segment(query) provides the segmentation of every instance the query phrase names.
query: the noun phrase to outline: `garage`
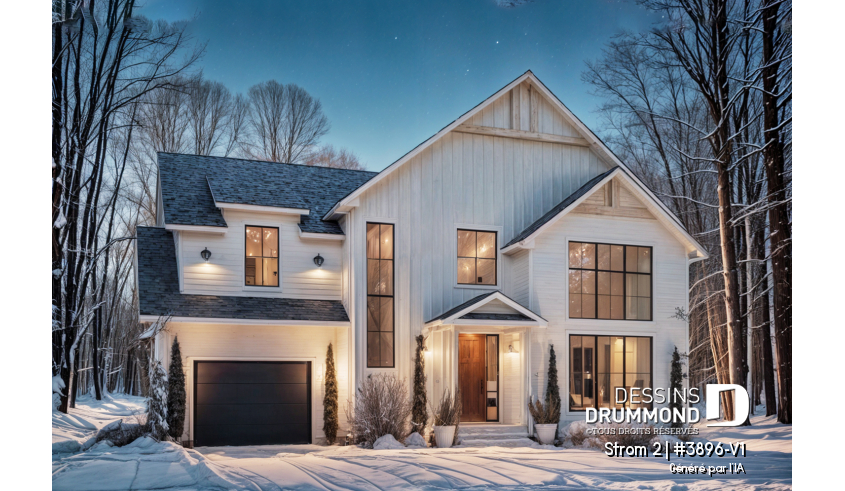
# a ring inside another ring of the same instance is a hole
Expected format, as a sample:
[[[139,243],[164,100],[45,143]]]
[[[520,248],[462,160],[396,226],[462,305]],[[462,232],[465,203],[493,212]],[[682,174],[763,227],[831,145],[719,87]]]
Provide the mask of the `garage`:
[[[194,361],[194,446],[294,444],[311,443],[311,363],[306,361]]]

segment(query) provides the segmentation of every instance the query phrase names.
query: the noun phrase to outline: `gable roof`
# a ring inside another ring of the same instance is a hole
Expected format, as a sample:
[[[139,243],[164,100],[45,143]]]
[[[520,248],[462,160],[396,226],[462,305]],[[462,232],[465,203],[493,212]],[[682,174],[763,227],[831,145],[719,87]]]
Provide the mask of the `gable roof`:
[[[425,322],[426,328],[444,324],[474,323],[470,321],[492,321],[493,325],[505,323],[512,325],[516,324],[523,325],[535,325],[541,327],[546,327],[548,323],[544,318],[523,306],[500,291],[496,290],[477,296]],[[511,308],[514,312],[477,312],[481,307],[497,300]]]
[[[181,294],[179,290],[175,245],[172,232],[159,227],[138,227],[136,240],[139,311],[142,321],[172,316],[172,320],[187,321],[216,321],[231,320],[232,324],[238,321],[298,324],[332,325],[349,324],[349,319],[341,301],[280,298]]]
[[[595,177],[586,183],[580,188],[570,195],[517,235],[501,248],[503,250],[513,245],[526,239],[532,235],[545,224],[571,205],[581,197],[586,195],[620,167],[614,167]]]
[[[530,69],[483,101],[459,117],[384,169],[376,176],[359,187],[352,190],[330,208],[325,218],[331,218],[343,206],[354,206],[355,199],[371,187],[460,125],[466,122],[485,108],[523,82],[528,81],[538,88],[540,92],[568,121],[589,144],[590,148],[603,160],[611,166],[616,166],[625,171],[625,175],[642,193],[650,201],[660,210],[660,214],[672,222],[674,226],[700,250],[704,257],[708,257],[706,251],[685,230],[682,223],[666,205],[640,180],[627,167],[609,148],[606,144],[563,104],[557,96],[553,93],[535,76]]]
[[[239,159],[224,157],[204,156],[159,152],[158,161],[165,224],[222,227],[227,226],[218,204],[227,203],[279,208],[310,210],[301,216],[300,230],[310,233],[343,234],[337,222],[320,219],[328,209],[351,190],[358,187],[378,174],[374,172]]]

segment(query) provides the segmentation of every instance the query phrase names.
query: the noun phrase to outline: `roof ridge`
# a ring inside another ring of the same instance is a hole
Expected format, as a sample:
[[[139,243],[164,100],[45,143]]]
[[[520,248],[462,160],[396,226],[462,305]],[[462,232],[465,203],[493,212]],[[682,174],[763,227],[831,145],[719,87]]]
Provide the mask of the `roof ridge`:
[[[348,169],[333,167],[312,165],[263,160],[248,159],[237,157],[206,155],[190,153],[170,152],[158,151],[157,154],[162,154],[188,156],[203,158],[208,158],[232,160],[255,163],[256,164],[269,164],[284,165],[307,168],[329,169],[332,171],[340,171],[357,172],[373,174],[378,174],[380,171],[372,171],[364,169]]]

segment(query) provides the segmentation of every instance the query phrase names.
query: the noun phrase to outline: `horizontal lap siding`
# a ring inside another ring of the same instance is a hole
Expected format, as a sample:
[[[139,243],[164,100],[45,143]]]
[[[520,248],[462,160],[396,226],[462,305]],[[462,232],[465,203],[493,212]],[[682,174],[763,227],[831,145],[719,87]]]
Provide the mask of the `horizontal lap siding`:
[[[687,258],[683,247],[657,220],[640,220],[577,214],[572,214],[563,218],[538,237],[533,252],[533,305],[549,323],[547,331],[534,339],[531,364],[533,372],[539,372],[539,378],[532,377],[534,394],[545,392],[548,356],[546,343],[554,344],[557,353],[560,390],[565,404],[568,399],[569,358],[567,352],[568,334],[629,335],[653,336],[653,387],[668,387],[671,353],[676,344],[681,351],[687,351],[687,323],[673,317],[677,307],[688,308],[686,276]],[[566,308],[568,304],[567,286],[568,239],[653,246],[653,322],[568,319]],[[583,413],[567,414],[564,408],[563,419],[583,419]]]
[[[335,361],[338,377],[340,422],[343,429],[347,426],[342,410],[348,398],[348,355],[347,328],[322,327],[263,326],[227,325],[171,323],[168,328],[167,348],[174,336],[178,336],[184,367],[192,381],[192,366],[187,359],[196,357],[216,359],[228,358],[257,359],[306,359],[312,362],[312,433],[314,441],[325,436],[322,431],[325,362],[328,343],[334,343]],[[187,412],[185,426],[187,439],[192,411]],[[193,384],[189,383],[189,406],[193,397]]]
[[[285,298],[302,298],[332,300],[341,300],[342,283],[341,262],[343,245],[341,241],[302,239],[299,235],[299,217],[239,212],[225,212],[229,230],[223,235],[180,232],[182,257],[183,293],[240,296],[275,296]],[[244,288],[244,245],[246,225],[270,226],[279,228],[279,237],[281,288]],[[213,253],[210,261],[206,264],[199,253],[206,247]],[[318,252],[325,259],[323,267],[318,270],[313,261]]]

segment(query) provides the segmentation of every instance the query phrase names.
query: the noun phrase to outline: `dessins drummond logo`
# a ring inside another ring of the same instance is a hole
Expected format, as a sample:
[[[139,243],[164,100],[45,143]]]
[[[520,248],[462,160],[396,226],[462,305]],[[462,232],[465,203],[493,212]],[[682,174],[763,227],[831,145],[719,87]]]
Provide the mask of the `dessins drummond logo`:
[[[586,413],[586,422],[591,424],[598,423],[678,423],[693,424],[701,421],[699,408],[688,406],[698,404],[701,400],[698,388],[681,389],[651,388],[631,388],[617,387],[615,391],[615,405],[622,405],[627,403],[629,407],[617,410],[609,408],[587,408]],[[706,405],[705,416],[707,420],[715,420],[720,418],[722,406],[722,393],[733,392],[732,402],[734,419],[727,421],[708,423],[707,427],[728,427],[739,426],[748,418],[750,406],[748,394],[744,386],[732,384],[706,384]],[[676,403],[679,407],[670,408],[666,407],[650,409],[642,407],[653,404]],[[633,410],[630,406],[637,407]]]

